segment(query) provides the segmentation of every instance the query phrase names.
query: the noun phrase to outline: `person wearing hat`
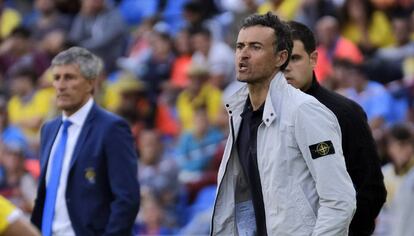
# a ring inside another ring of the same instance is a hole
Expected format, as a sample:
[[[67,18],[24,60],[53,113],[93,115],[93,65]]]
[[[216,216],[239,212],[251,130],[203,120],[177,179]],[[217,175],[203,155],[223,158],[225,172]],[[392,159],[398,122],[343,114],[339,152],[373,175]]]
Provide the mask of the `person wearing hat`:
[[[205,106],[207,113],[208,118],[210,122],[214,123],[218,116],[222,106],[221,99],[222,94],[220,90],[212,85],[209,81],[210,75],[209,70],[202,65],[193,63],[189,68],[187,72],[188,76],[190,80],[187,88],[182,91],[178,96],[177,101],[177,107],[179,120],[181,124],[183,130],[189,130],[193,128],[194,112],[196,109],[202,106]]]

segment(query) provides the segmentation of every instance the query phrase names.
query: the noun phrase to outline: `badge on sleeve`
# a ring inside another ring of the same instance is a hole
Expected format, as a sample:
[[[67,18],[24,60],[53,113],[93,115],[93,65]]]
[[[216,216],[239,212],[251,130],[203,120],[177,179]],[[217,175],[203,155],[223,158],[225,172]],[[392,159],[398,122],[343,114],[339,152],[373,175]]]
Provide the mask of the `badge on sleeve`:
[[[317,158],[332,154],[336,153],[335,152],[332,142],[329,140],[327,141],[325,141],[315,144],[309,146],[312,158],[313,159],[317,159]]]

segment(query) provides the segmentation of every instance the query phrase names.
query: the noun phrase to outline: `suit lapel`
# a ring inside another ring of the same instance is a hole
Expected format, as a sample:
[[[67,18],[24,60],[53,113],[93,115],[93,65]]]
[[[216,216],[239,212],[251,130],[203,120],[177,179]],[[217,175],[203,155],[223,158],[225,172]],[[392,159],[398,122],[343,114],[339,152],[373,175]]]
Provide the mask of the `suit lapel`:
[[[60,126],[62,122],[62,118],[60,117],[54,121],[50,124],[50,128],[44,132],[46,132],[44,139],[46,140],[45,145],[45,147],[42,158],[40,159],[44,161],[41,164],[41,168],[42,172],[41,177],[42,179],[44,177],[47,171],[48,162],[50,157],[52,147],[55,140],[57,136]],[[51,136],[47,135],[50,131]]]
[[[71,169],[79,155],[81,151],[86,139],[89,135],[93,124],[93,122],[92,122],[96,115],[98,108],[96,104],[94,103],[84,123],[80,134],[76,143],[75,147],[70,163],[69,170]]]

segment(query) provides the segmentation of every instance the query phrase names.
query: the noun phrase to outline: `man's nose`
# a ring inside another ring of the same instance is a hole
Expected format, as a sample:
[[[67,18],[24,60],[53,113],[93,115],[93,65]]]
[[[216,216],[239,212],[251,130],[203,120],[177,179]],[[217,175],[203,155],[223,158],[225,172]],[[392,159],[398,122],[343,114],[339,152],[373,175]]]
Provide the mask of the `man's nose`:
[[[55,89],[60,91],[65,89],[66,87],[66,86],[63,80],[55,80],[53,84],[54,84]]]
[[[290,62],[282,72],[285,73],[287,73],[291,71],[291,69]]]
[[[239,56],[241,59],[248,59],[250,56],[250,54],[247,47],[246,48],[240,49]]]

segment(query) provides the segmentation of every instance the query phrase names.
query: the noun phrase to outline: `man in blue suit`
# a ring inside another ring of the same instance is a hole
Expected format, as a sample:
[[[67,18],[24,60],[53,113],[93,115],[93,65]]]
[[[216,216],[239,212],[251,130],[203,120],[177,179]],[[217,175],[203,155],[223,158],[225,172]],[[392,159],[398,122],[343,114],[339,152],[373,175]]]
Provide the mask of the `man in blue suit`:
[[[120,118],[98,107],[93,100],[94,83],[102,68],[101,60],[84,48],[73,47],[58,54],[52,62],[53,85],[56,91],[56,99],[57,107],[62,110],[62,115],[44,125],[41,131],[41,148],[40,152],[41,172],[38,193],[32,218],[32,222],[41,229],[43,236],[58,235],[66,236],[73,235],[87,236],[92,235],[131,235],[133,224],[139,208],[140,200],[139,185],[137,179],[137,159],[132,137],[128,124]]]

